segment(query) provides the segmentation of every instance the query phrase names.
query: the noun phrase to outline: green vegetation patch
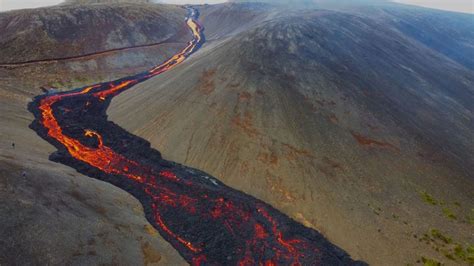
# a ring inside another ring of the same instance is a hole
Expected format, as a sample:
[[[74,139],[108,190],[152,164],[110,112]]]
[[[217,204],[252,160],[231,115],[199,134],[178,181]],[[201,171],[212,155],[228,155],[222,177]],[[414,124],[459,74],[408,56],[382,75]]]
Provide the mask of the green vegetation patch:
[[[452,243],[452,239],[449,237],[444,235],[437,229],[431,229],[431,236],[436,240],[440,240],[446,244],[450,244]]]
[[[420,192],[421,197],[423,201],[431,205],[438,205],[438,201],[430,194],[425,191],[421,191],[423,192]]]
[[[473,225],[474,225],[474,209],[471,209],[471,213],[466,216],[467,223]]]
[[[452,210],[446,207],[445,206],[442,210],[443,214],[448,218],[453,220],[457,220],[457,216],[452,212]]]
[[[421,260],[424,266],[439,266],[444,265],[438,261],[436,261],[436,260],[424,257],[423,256]]]
[[[427,203],[427,204],[435,206],[439,206],[440,209],[444,217],[448,218],[448,219],[453,221],[457,221],[474,225],[474,209],[470,212],[472,214],[462,215],[461,203],[457,201],[451,203],[447,203],[443,200],[437,199],[432,195],[425,191],[418,191],[423,202]]]
[[[456,244],[456,246],[454,249],[454,253],[457,258],[470,264],[474,264],[474,247],[473,245],[469,245],[465,248],[461,245],[460,244]]]
[[[465,246],[459,243],[453,241],[451,237],[447,236],[437,229],[431,229],[429,233],[425,233],[418,241],[423,241],[431,246],[437,252],[444,255],[447,259],[458,262],[465,262],[469,264],[474,264],[474,247],[472,244],[468,244]],[[435,264],[440,262],[425,258],[425,260],[423,261],[424,265],[442,265],[440,264]]]

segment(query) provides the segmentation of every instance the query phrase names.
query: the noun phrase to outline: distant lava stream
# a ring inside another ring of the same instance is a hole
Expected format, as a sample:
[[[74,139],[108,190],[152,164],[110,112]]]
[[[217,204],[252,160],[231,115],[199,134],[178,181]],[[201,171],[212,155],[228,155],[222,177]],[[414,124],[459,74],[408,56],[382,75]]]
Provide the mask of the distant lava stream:
[[[262,201],[227,186],[204,172],[164,160],[159,152],[151,148],[148,142],[127,132],[107,119],[106,111],[113,97],[137,84],[171,69],[181,63],[204,43],[203,28],[197,23],[198,11],[193,8],[188,8],[189,14],[185,20],[193,35],[193,40],[181,51],[165,62],[149,71],[114,81],[78,89],[68,92],[39,96],[29,105],[29,109],[35,116],[35,121],[30,125],[40,136],[55,146],[59,150],[51,155],[51,159],[69,166],[84,174],[110,183],[127,191],[139,199],[143,206],[148,220],[166,240],[170,242],[188,262],[195,265],[326,265],[357,264],[343,251],[332,244],[317,232],[298,223]]]

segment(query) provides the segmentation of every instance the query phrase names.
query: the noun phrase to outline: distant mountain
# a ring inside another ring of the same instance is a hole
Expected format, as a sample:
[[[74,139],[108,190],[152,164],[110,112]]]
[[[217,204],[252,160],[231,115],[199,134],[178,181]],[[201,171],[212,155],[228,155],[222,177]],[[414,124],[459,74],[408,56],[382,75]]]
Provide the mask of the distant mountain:
[[[115,3],[152,3],[155,1],[149,0],[65,0],[65,3],[68,4],[91,4],[102,3],[106,4]]]
[[[302,5],[306,6],[315,5],[340,6],[343,5],[352,5],[350,6],[359,5],[377,4],[384,3],[388,3],[391,1],[381,0],[324,0],[269,0],[230,0],[227,2],[234,3],[267,3],[281,5],[287,5],[295,7],[295,6]]]
[[[0,58],[0,63],[9,63],[56,58],[65,58],[94,53],[106,50],[160,43],[161,42],[186,42],[186,35],[182,40],[180,35],[187,34],[181,20],[186,15],[183,9],[173,6],[166,6],[160,7],[150,4],[140,4],[122,3],[120,4],[63,5],[47,8],[13,11],[0,14],[0,26],[1,30],[0,47],[1,51]]]
[[[474,71],[474,48],[473,44],[474,36],[474,15],[461,13],[449,12],[423,8],[411,7],[400,7],[398,8],[384,8],[383,11],[392,24],[399,30],[411,38],[459,63]]]

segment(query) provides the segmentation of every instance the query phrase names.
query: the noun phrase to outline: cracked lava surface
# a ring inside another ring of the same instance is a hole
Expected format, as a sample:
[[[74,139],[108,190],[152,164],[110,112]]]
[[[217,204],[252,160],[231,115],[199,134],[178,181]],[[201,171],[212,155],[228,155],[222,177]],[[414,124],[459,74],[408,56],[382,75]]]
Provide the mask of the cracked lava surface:
[[[193,38],[184,49],[163,63],[146,72],[114,81],[103,83],[66,92],[38,96],[29,106],[29,110],[36,116],[31,126],[40,136],[56,147],[58,151],[51,155],[50,159],[67,165],[86,175],[112,184],[130,193],[140,201],[144,208],[146,218],[173,247],[192,265],[341,265],[360,264],[351,259],[347,253],[332,244],[319,233],[298,223],[269,205],[253,197],[229,187],[202,171],[164,160],[159,152],[151,148],[148,142],[127,132],[107,119],[106,111],[113,97],[137,84],[169,70],[180,64],[204,43],[203,29],[197,21],[199,14],[198,10],[189,6],[186,21]]]

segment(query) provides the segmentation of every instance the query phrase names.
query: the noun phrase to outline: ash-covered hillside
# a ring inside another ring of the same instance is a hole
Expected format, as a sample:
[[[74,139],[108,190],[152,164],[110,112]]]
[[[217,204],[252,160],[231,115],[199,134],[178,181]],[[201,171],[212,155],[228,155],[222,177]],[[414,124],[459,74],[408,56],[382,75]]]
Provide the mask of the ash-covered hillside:
[[[323,1],[283,1],[232,3],[198,6],[206,40],[201,49],[175,68],[134,87],[114,98],[108,110],[109,119],[132,134],[145,139],[166,159],[205,171],[229,186],[266,202],[305,226],[315,229],[354,258],[375,265],[472,264],[474,207],[473,159],[474,119],[474,34],[473,15],[406,6],[384,1]],[[182,265],[185,261],[145,220],[142,206],[128,194],[106,183],[93,180],[65,166],[47,160],[54,149],[27,127],[34,118],[26,109],[28,103],[45,88],[69,89],[129,76],[151,68],[185,47],[191,36],[183,20],[186,13],[182,7],[129,1],[79,1],[54,7],[0,13],[0,154],[0,244],[0,264],[135,264]]]
[[[265,4],[233,3],[202,8],[202,18],[209,41],[200,52],[172,71],[138,86],[114,99],[109,113],[111,119],[130,131],[149,140],[166,158],[207,171],[233,187],[240,189],[270,203],[304,224],[316,228],[356,258],[375,264],[414,263],[424,257],[450,262],[445,256],[431,230],[440,231],[458,242],[473,243],[469,235],[472,199],[473,144],[472,110],[474,75],[467,62],[455,54],[471,54],[473,40],[468,33],[472,30],[465,15],[393,5],[347,6],[331,9],[291,9]],[[454,51],[435,44],[422,36],[446,42],[460,48]],[[447,24],[430,22],[437,14],[451,18]],[[446,253],[453,254],[455,245],[451,244],[444,248]],[[426,197],[436,199],[437,204],[432,205]],[[426,233],[429,245],[420,240]]]
[[[2,52],[0,56],[0,63],[28,62],[29,61],[71,57],[96,53],[108,50],[164,43],[186,42],[185,26],[182,21],[185,14],[184,9],[176,6],[164,6],[158,7],[152,4],[139,4],[129,3],[107,4],[100,3],[88,5],[62,5],[46,8],[22,10],[0,13],[0,48]]]

